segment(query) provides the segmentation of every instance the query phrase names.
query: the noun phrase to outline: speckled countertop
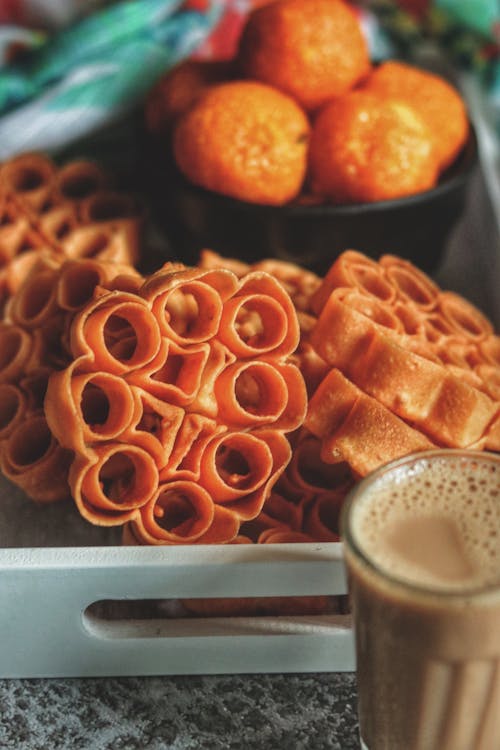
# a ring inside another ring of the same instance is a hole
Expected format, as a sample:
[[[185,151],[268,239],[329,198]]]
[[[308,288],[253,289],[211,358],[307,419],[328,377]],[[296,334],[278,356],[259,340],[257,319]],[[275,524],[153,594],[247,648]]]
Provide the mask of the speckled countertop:
[[[4,750],[64,750],[159,750],[165,748],[176,750],[267,748],[271,750],[358,750],[354,676],[350,674],[323,674],[319,675],[285,675],[96,679],[0,680],[0,747]]]

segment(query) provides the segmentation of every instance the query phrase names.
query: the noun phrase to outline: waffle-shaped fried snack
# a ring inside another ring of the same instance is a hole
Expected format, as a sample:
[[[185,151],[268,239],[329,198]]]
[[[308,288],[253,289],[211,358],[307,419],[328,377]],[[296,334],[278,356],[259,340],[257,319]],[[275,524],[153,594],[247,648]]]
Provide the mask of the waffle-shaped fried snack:
[[[245,524],[241,530],[254,541],[263,541],[278,528],[288,528],[288,533],[309,533],[318,540],[331,540],[338,532],[337,508],[357,479],[381,464],[409,452],[440,446],[500,450],[500,338],[485,315],[461,296],[443,289],[410,262],[393,255],[383,255],[378,262],[355,250],[347,250],[338,257],[322,280],[306,271],[301,278],[300,268],[277,261],[262,261],[260,265],[267,268],[284,284],[294,281],[289,291],[296,306],[300,329],[300,342],[291,359],[301,370],[308,392],[308,410],[302,429],[291,435],[292,459],[274,490],[291,508],[269,514],[267,506],[251,524]],[[203,251],[199,264],[212,268],[228,264],[242,274],[255,267],[222,258],[212,251]],[[301,526],[290,522],[300,510]],[[318,520],[328,518],[327,524]]]
[[[278,281],[263,271],[251,271],[240,278],[227,269],[186,268],[178,264],[166,264],[134,291],[102,289],[73,315],[67,339],[71,362],[50,375],[44,404],[47,422],[58,444],[75,455],[68,474],[72,495],[82,516],[96,525],[127,525],[126,540],[142,544],[227,543],[238,537],[241,524],[256,519],[292,456],[287,434],[301,426],[306,412],[306,389],[298,368],[287,360],[298,345],[300,332],[296,312],[290,297]]]
[[[48,381],[51,375],[58,376],[72,361],[69,336],[73,317],[87,302],[106,292],[112,293],[122,286],[128,289],[139,286],[141,277],[132,267],[89,259],[69,261],[61,264],[50,255],[38,258],[26,279],[9,299],[0,328],[0,344],[2,351],[0,367],[0,465],[3,473],[26,492],[35,502],[46,503],[69,497],[68,473],[72,458],[71,448],[62,446],[57,435],[73,428],[72,414],[64,411],[63,404],[56,405],[53,422],[57,425],[56,429],[49,428],[44,407]],[[115,387],[107,378],[102,375],[108,388]]]
[[[459,295],[442,290],[429,278],[410,263],[394,256],[383,256],[378,263],[354,251],[347,251],[337,259],[310,303],[319,318],[310,335],[311,344],[320,357],[332,368],[309,402],[305,426],[322,441],[321,455],[326,460],[346,459],[357,473],[363,474],[385,461],[411,451],[436,446],[498,450],[500,403],[497,387],[500,373],[499,340],[491,323],[478,309]]]
[[[134,197],[111,190],[110,177],[95,163],[83,160],[75,160],[59,167],[47,156],[35,153],[24,153],[0,164],[0,302],[2,306],[17,289],[41,256],[50,258],[61,263],[67,259],[92,258],[133,265],[138,262],[140,233],[144,214],[143,206]]]

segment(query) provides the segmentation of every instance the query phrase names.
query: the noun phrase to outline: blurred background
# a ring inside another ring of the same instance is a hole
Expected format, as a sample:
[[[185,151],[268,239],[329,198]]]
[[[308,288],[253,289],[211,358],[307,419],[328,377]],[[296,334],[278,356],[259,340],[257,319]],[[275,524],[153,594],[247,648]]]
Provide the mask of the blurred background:
[[[104,130],[110,123],[123,125],[125,115],[140,111],[148,91],[161,75],[185,58],[229,60],[234,55],[247,13],[270,0],[69,0],[0,0],[0,160],[26,150],[46,150],[59,156],[78,143],[78,150],[93,150],[108,161],[122,163],[127,154],[123,147],[126,129],[113,131],[111,152]],[[478,118],[484,148],[491,157],[500,131],[500,13],[497,0],[370,0],[352,4],[360,18],[374,62],[390,57],[400,57],[416,63],[431,65],[457,79],[464,90],[474,118]],[[492,173],[490,188],[497,189]]]

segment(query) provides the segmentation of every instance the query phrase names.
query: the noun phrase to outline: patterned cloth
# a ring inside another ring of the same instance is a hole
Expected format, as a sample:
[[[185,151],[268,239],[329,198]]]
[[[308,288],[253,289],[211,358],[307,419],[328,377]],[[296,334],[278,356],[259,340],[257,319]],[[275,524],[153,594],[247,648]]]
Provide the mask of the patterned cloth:
[[[22,28],[2,27],[4,65],[0,70],[0,160],[26,150],[56,151],[122,117],[143,97],[160,74],[194,51],[219,22],[223,8],[223,0],[207,0],[201,9],[183,4],[181,0],[129,0],[104,7],[52,35]]]
[[[234,55],[245,19],[250,10],[271,0],[39,0],[3,0],[0,4],[0,160],[28,148],[56,152],[118,120],[139,103],[160,74],[190,54],[202,59],[229,59]],[[495,133],[500,134],[500,12],[498,0],[360,0],[355,8],[367,37],[373,61],[396,56],[412,59],[431,42],[455,69],[472,78],[473,96],[482,103],[477,105]]]

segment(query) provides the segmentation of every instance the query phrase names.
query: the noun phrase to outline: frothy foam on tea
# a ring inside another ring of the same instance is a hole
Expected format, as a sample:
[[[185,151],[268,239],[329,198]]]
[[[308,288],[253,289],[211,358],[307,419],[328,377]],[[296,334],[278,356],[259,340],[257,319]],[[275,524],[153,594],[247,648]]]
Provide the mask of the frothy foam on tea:
[[[419,585],[442,589],[465,590],[500,582],[500,470],[498,466],[477,463],[472,459],[457,458],[453,464],[435,461],[431,463],[423,458],[411,467],[401,466],[398,472],[398,481],[383,475],[368,488],[353,512],[352,519],[353,536],[359,547],[374,564],[394,577]]]

